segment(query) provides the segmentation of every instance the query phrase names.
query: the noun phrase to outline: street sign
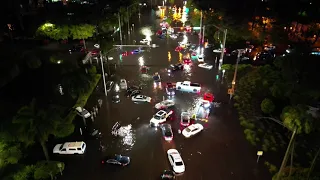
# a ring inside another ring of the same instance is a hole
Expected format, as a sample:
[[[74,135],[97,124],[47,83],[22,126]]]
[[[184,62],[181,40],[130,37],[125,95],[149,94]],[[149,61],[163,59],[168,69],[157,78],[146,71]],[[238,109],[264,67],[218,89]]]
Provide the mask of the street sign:
[[[228,89],[228,94],[234,94],[234,90],[231,88],[232,89]]]

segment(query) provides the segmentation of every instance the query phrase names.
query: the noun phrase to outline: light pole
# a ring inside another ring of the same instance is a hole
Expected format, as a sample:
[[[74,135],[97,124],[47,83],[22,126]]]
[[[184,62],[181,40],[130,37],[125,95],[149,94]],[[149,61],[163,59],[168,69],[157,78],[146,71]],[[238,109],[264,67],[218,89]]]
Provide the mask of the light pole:
[[[202,39],[201,41],[202,37],[203,39],[202,35],[202,31],[203,17],[203,13],[201,10],[200,24],[200,30],[199,37],[200,35],[199,42],[199,47],[201,44]]]
[[[127,20],[128,33],[130,36],[130,26],[129,23],[130,25],[129,19],[130,21],[129,12],[129,8],[137,4],[139,4],[139,6],[143,6],[141,5],[146,6],[146,3],[142,3],[144,4],[137,2],[132,4],[128,6],[127,7],[127,14],[128,22]]]
[[[108,95],[106,87],[106,82],[104,69],[104,65],[102,55],[101,48],[100,51],[100,61],[102,70],[102,74],[104,86],[105,97],[106,96]],[[114,48],[110,49],[109,52],[108,50],[106,54],[108,54],[110,51],[116,49]],[[108,62],[108,57],[106,57],[107,59]]]
[[[119,28],[120,38],[120,42],[122,46],[122,29],[121,31],[122,27],[121,29],[121,23],[120,12],[118,12],[118,18]]]
[[[235,89],[237,74],[238,66],[238,62],[239,64],[241,54],[244,53],[245,50],[243,49],[238,49],[237,52],[238,50],[238,55],[237,57],[235,69],[234,76],[232,82],[232,87],[230,91],[229,89],[230,99],[230,101],[234,93]]]
[[[297,132],[297,128],[295,128],[292,133],[288,146],[285,153],[284,157],[282,161],[281,166],[277,175],[276,180],[280,180],[281,174],[285,166],[286,166],[290,151],[291,148],[294,142],[295,136]],[[280,121],[276,119],[269,117],[255,117],[258,119],[266,119],[271,120],[290,130],[289,128]]]

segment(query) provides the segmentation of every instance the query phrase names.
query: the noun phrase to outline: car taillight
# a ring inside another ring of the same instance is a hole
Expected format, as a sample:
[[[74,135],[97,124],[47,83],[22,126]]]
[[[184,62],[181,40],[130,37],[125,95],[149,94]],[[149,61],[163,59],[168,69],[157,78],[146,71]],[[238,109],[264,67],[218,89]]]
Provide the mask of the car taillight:
[[[100,162],[103,164],[106,162],[102,161]]]
[[[169,113],[173,113],[172,109]]]

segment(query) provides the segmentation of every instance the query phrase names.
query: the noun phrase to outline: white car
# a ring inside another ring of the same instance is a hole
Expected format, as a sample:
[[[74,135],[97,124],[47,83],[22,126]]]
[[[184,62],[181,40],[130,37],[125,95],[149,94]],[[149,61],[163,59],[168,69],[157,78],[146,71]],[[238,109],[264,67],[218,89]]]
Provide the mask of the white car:
[[[120,89],[126,90],[127,88],[127,81],[124,79],[120,79]]]
[[[165,100],[156,104],[155,107],[157,109],[164,109],[174,106],[175,104],[173,100],[168,99],[166,100]]]
[[[172,39],[176,39],[177,37],[177,35],[175,34],[170,34],[170,36]]]
[[[165,122],[166,122],[167,118],[174,113],[172,112],[174,111],[169,111],[169,112],[162,110],[159,111],[154,115],[150,121],[150,125],[154,127],[160,126],[158,125]]]
[[[189,126],[191,119],[191,114],[187,112],[182,112],[181,115],[181,120],[180,124],[183,126]]]
[[[204,59],[203,55],[199,55],[198,58],[198,62],[202,63],[203,61],[204,63]]]
[[[136,95],[132,97],[132,101],[137,102],[151,102],[151,98],[144,95]]]
[[[114,59],[111,55],[110,57],[109,55],[108,60],[113,60]]]
[[[174,172],[177,173],[183,173],[185,170],[185,166],[180,154],[176,149],[169,149],[167,152],[168,158],[170,163],[172,167]]]
[[[88,118],[92,115],[89,113],[90,112],[85,109],[81,107],[76,107],[75,109],[78,115],[84,117],[84,118]]]
[[[139,42],[142,44],[146,44],[150,42],[150,41],[146,39],[143,39]]]
[[[213,52],[216,53],[221,53],[223,51],[220,49],[214,49]]]
[[[187,139],[188,138],[192,136],[197,134],[203,130],[203,126],[201,124],[197,123],[198,124],[193,124],[189,126],[182,131],[183,137],[184,135]]]
[[[54,148],[53,149],[53,153],[56,154],[84,154],[86,150],[86,143],[82,141],[78,142],[66,142],[62,144],[56,144]]]
[[[201,63],[203,64],[199,64],[198,67],[203,68],[210,70],[213,68],[213,65],[212,65],[205,63]]]

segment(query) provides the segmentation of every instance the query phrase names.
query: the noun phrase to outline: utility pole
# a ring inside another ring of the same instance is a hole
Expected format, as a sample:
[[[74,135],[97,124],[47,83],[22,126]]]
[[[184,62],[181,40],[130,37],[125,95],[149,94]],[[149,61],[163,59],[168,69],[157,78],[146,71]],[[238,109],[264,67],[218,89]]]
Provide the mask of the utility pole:
[[[227,90],[230,92],[228,92],[230,96],[230,101],[233,95],[235,90],[236,80],[237,76],[238,64],[240,60],[240,57],[242,53],[244,50],[242,49],[238,49],[238,53],[235,69],[234,76],[232,81],[232,85],[231,89]]]
[[[127,19],[128,17],[127,21],[128,35],[130,35],[130,31],[129,22],[130,17],[129,19],[129,5],[127,8]]]
[[[200,35],[199,40],[199,47],[201,45],[202,33],[202,27],[203,19],[202,21],[203,17],[203,14],[201,10],[200,26],[200,30],[199,37]]]
[[[119,26],[120,40],[121,46],[122,44],[122,31],[121,28],[122,30],[121,25],[121,21],[120,12],[118,12],[118,18]]]
[[[202,41],[201,43],[204,43],[205,33],[205,26],[203,26],[203,30]]]
[[[223,47],[221,49],[222,52],[221,53],[219,66],[220,68],[223,62],[224,55],[225,51],[225,47],[227,34],[227,30],[226,28],[223,32],[224,34],[223,43]]]
[[[287,160],[289,156],[291,147],[294,141],[294,140],[296,133],[296,128],[293,132],[287,148],[285,155],[282,162],[281,166],[277,175],[276,180],[280,180],[281,175],[283,170],[285,167],[287,163]]]
[[[105,76],[104,67],[104,63],[103,62],[101,50],[100,51],[100,63],[101,61],[102,74],[104,86],[105,96],[109,95],[107,94],[106,83]]]

